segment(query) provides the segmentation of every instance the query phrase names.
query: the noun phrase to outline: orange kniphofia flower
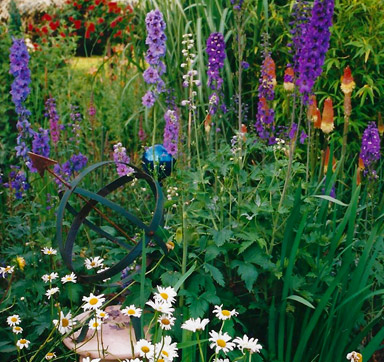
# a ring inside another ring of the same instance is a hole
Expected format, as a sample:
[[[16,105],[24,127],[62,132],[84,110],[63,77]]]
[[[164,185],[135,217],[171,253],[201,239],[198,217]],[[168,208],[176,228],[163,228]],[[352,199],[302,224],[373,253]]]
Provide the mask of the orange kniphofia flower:
[[[285,69],[284,76],[284,81],[283,86],[286,91],[292,92],[294,89],[294,71],[292,67],[288,67]]]
[[[347,66],[344,70],[344,74],[341,78],[341,90],[342,90],[344,94],[349,94],[352,92],[356,85],[354,81],[354,79],[351,73],[351,70],[349,66]]]
[[[329,161],[330,157],[330,150],[328,146],[325,153],[324,166],[324,174],[327,174]],[[336,167],[336,160],[334,156],[332,158],[332,171],[335,171]]]
[[[324,133],[328,134],[334,130],[334,113],[332,100],[329,96],[324,102],[323,112],[322,117],[321,128]]]
[[[270,77],[273,87],[275,87],[277,83],[276,80],[276,68],[274,60],[269,56],[266,58],[265,59],[264,64],[265,70],[268,76]],[[263,79],[266,81],[268,81],[268,79]]]
[[[384,126],[381,114],[379,111],[378,118],[378,130],[380,134],[380,136],[382,136],[384,132]]]

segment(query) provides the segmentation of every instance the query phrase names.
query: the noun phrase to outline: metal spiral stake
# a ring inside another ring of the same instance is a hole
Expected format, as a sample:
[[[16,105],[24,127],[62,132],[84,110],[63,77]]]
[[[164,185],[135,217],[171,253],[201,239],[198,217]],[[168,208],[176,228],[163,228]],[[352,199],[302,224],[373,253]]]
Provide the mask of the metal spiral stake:
[[[53,171],[48,168],[57,163],[57,161],[29,152],[29,156],[33,165],[43,178],[45,170],[61,182],[67,189],[63,194],[57,211],[56,236],[60,252],[64,262],[69,269],[77,274],[80,280],[87,283],[100,282],[114,276],[133,263],[135,259],[141,255],[144,242],[146,247],[153,240],[165,253],[169,252],[163,240],[164,234],[162,227],[164,208],[164,197],[159,183],[146,173],[132,165],[126,164],[134,170],[132,174],[120,177],[103,187],[97,193],[78,187],[85,177],[98,169],[116,162],[108,161],[100,162],[90,166],[81,172],[72,182],[68,183]],[[94,275],[80,274],[73,269],[73,249],[78,232],[82,225],[87,227],[101,236],[126,249],[127,253],[123,258],[108,269]],[[106,198],[112,192],[135,179],[141,179],[147,182],[155,199],[155,209],[151,221],[147,224],[121,206]],[[98,203],[112,210],[142,230],[144,235],[140,240],[135,241],[118,225],[96,207]],[[102,229],[87,218],[92,210],[96,212],[123,236],[128,240],[136,242],[134,246]],[[73,215],[74,219],[65,237],[63,237],[63,223],[66,210]],[[85,203],[78,212],[69,202],[70,198],[74,194]],[[120,282],[123,284],[131,279],[130,274]]]

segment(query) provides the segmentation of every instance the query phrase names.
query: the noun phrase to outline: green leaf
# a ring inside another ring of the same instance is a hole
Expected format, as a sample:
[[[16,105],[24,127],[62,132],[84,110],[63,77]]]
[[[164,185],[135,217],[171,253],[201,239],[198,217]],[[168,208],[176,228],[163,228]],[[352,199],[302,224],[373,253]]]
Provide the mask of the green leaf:
[[[188,277],[192,274],[196,267],[196,263],[194,263],[189,269],[179,280],[174,286],[175,291],[179,291],[178,290]]]
[[[229,241],[233,234],[232,230],[228,229],[223,229],[219,231],[215,230],[212,231],[213,239],[215,243],[218,247],[222,246],[225,242]]]
[[[248,291],[252,291],[254,283],[256,282],[258,276],[258,272],[256,268],[253,264],[247,262],[243,262],[238,260],[236,260],[231,263],[232,268],[233,267],[237,267],[238,269],[238,273],[243,281],[245,282],[246,287]]]
[[[349,205],[342,202],[341,201],[330,196],[324,195],[313,195],[313,197],[315,197],[327,200],[328,201],[335,203],[341,206],[348,207]]]
[[[210,264],[204,264],[204,269],[207,273],[208,271],[212,277],[220,286],[224,286],[225,284],[223,275],[219,269],[214,266]]]
[[[193,346],[198,344],[199,342],[197,341],[184,341],[186,342],[178,343],[177,345],[178,349],[181,349]],[[200,343],[204,343],[208,341],[208,339],[202,339],[204,340],[200,340]]]
[[[288,296],[287,299],[293,300],[298,302],[310,308],[315,309],[315,307],[309,302],[300,296],[294,295],[290,295],[292,296]]]

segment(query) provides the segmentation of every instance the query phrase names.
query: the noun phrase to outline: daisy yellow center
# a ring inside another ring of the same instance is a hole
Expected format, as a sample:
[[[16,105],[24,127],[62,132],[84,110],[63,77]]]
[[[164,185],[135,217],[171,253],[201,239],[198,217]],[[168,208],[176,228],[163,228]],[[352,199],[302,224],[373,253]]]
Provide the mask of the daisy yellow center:
[[[48,357],[52,357],[55,355],[51,352],[50,352],[45,355]]]
[[[156,361],[161,362],[165,362],[165,360],[161,358],[160,358]]]
[[[91,266],[95,266],[96,264],[93,260],[90,264]]]
[[[21,330],[21,327],[16,326],[13,328],[17,331]]]
[[[100,315],[99,313],[100,317],[105,317],[105,313],[100,313]]]
[[[222,314],[227,317],[229,317],[231,315],[230,311],[226,310],[222,310]]]
[[[160,295],[163,299],[167,300],[168,298],[168,294],[163,292],[164,293],[160,293]]]
[[[89,300],[89,304],[94,305],[96,305],[98,303],[98,299],[94,297]]]
[[[131,309],[129,309],[127,313],[130,315],[134,315],[135,314],[135,310]]]
[[[167,357],[169,357],[169,354],[165,351],[163,349],[162,354],[163,355]]]
[[[63,318],[61,323],[63,327],[67,327],[69,324],[69,323],[68,319],[64,318]]]
[[[99,323],[98,322],[94,322],[93,325],[93,327],[97,328],[99,325]]]
[[[161,321],[162,324],[165,325],[169,325],[170,324],[170,320],[166,318],[163,318]]]
[[[21,339],[20,342],[20,344],[25,344],[28,342],[24,339]]]
[[[12,317],[11,320],[13,322],[17,322],[17,318],[16,317]]]
[[[224,348],[226,346],[226,342],[224,340],[220,339],[219,338],[216,342],[219,347]]]
[[[149,352],[150,351],[149,347],[145,346],[141,347],[141,349],[145,354]]]

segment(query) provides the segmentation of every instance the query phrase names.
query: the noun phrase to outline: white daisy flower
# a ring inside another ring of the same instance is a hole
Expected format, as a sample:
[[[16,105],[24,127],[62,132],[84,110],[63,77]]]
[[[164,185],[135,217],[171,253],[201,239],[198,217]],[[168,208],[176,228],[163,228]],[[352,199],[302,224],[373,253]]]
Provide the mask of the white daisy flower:
[[[81,307],[86,311],[87,310],[95,310],[100,308],[104,302],[105,301],[104,294],[101,294],[97,296],[93,295],[93,293],[91,293],[89,297],[82,296],[84,297],[81,299],[87,303]]]
[[[72,272],[71,274],[65,275],[65,276],[61,278],[62,283],[64,284],[68,282],[76,283],[77,281],[77,276]]]
[[[25,339],[19,339],[16,344],[20,349],[27,348],[29,347],[30,341]]]
[[[134,358],[136,359],[126,359],[122,362],[141,362],[143,361],[138,358]]]
[[[231,361],[227,358],[223,359],[216,359],[215,362],[229,362]]]
[[[171,304],[175,301],[175,296],[176,298],[177,294],[174,288],[170,287],[166,287],[166,288],[159,286],[157,286],[158,291],[159,292],[154,294],[154,300],[157,301],[166,303]]]
[[[148,342],[148,341],[144,339],[141,339],[136,343],[135,348],[135,353],[139,353],[140,356],[143,357],[149,358],[153,353],[154,349],[154,347],[151,342]]]
[[[167,303],[156,301],[149,301],[145,303],[150,306],[157,311],[162,313],[165,314],[171,314],[174,312],[174,308],[171,306],[172,305]]]
[[[234,308],[232,311],[231,311],[224,309],[222,309],[223,304],[219,306],[215,306],[213,312],[219,320],[225,320],[229,319],[233,316],[237,316],[238,314]]]
[[[352,362],[362,362],[363,359],[361,354],[357,352],[353,351],[349,353],[348,353],[346,357],[346,358]]]
[[[45,359],[48,360],[50,360],[54,358],[56,358],[56,356],[55,352],[49,352],[45,355]]]
[[[49,255],[55,255],[57,254],[57,250],[54,249],[50,247],[51,248],[45,247],[42,249],[40,250],[44,253],[42,254]]]
[[[244,335],[243,338],[237,337],[233,340],[238,346],[238,347],[244,354],[244,349],[252,353],[260,353],[261,348],[262,350],[262,345],[258,343],[258,339],[250,338],[246,335]]]
[[[52,288],[48,289],[46,293],[45,294],[48,298],[49,300],[55,293],[59,292],[59,288],[57,287]]]
[[[100,320],[108,319],[109,315],[108,313],[102,310],[96,310],[96,314],[97,318],[102,319]]]
[[[51,282],[56,279],[58,278],[58,273],[54,272],[51,272],[53,273],[43,275],[42,278],[42,280],[46,283]]]
[[[16,267],[13,266],[9,266],[5,267],[0,267],[0,273],[3,278],[7,277],[6,276],[6,274],[12,274],[14,272],[14,268]]]
[[[223,333],[219,332],[218,334],[216,331],[210,331],[209,333],[211,337],[209,340],[211,342],[210,347],[211,349],[215,349],[215,353],[217,353],[222,350],[225,354],[231,350],[235,347],[235,343],[229,342],[231,339],[227,332]]]
[[[12,331],[14,332],[12,333],[18,334],[22,333],[23,329],[22,327],[18,326],[13,326]]]
[[[174,326],[174,325],[176,318],[173,317],[168,315],[169,314],[162,314],[158,319],[160,326],[163,330],[171,330],[172,326]]]
[[[53,320],[53,323],[60,333],[63,335],[71,331],[73,327],[74,323],[75,324],[72,318],[71,312],[68,312],[67,315],[63,315],[65,314],[61,311],[60,312],[60,319],[58,320]]]
[[[155,357],[157,357],[157,361],[171,361],[175,358],[179,356],[178,355],[177,351],[178,351],[176,342],[172,343],[172,340],[170,336],[165,336],[161,342],[157,343],[156,342],[154,353]]]
[[[82,362],[97,362],[101,361],[101,358],[92,359],[89,357],[85,357],[87,358],[83,358]]]
[[[125,307],[122,311],[121,309],[122,314],[126,315],[130,317],[140,317],[142,313],[142,309],[138,308],[133,305],[129,305],[131,306]]]
[[[89,329],[92,330],[100,330],[101,328],[102,323],[101,319],[96,318],[92,318],[89,322]]]
[[[209,323],[209,319],[205,319],[201,320],[200,318],[195,319],[191,318],[190,319],[184,322],[181,326],[182,329],[185,329],[190,331],[195,332],[198,330],[204,330],[206,325]]]
[[[85,259],[85,265],[88,270],[95,268],[102,267],[104,259],[98,256],[94,257],[93,257]]]
[[[21,320],[19,316],[20,315],[13,315],[8,317],[7,318],[7,322],[9,326],[14,326],[20,324]]]

